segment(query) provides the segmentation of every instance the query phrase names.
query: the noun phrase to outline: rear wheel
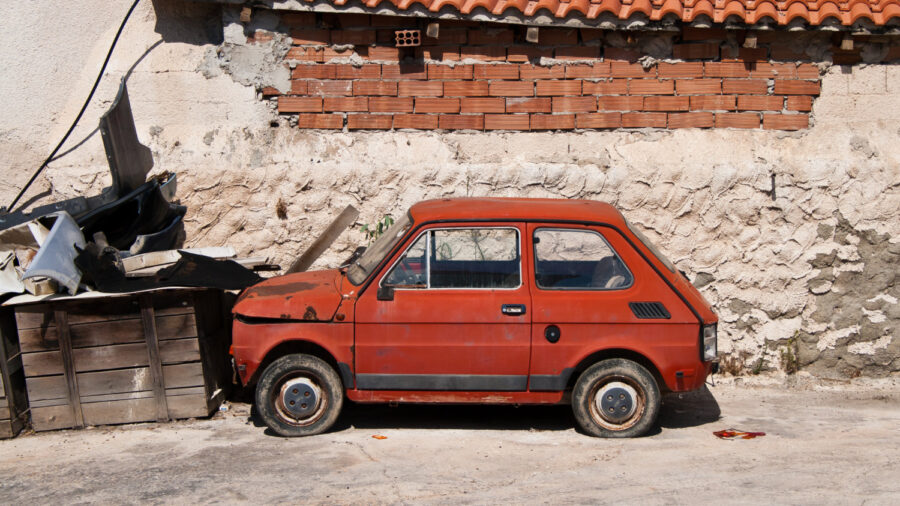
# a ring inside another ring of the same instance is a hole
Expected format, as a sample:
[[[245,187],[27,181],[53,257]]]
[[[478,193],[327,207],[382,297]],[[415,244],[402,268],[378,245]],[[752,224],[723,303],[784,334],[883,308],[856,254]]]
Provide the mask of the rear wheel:
[[[318,357],[302,354],[292,354],[280,358],[271,363],[261,375],[256,388],[256,406],[261,417],[268,427],[282,436],[303,436],[319,434],[329,429],[338,418],[343,402],[343,388],[339,377],[332,367]]]
[[[660,393],[656,381],[647,369],[633,361],[622,359],[610,359],[596,363],[583,372],[576,383],[573,393],[572,407],[576,420],[581,428],[591,436],[617,438],[637,437],[644,434],[652,428],[658,416],[660,404]]]

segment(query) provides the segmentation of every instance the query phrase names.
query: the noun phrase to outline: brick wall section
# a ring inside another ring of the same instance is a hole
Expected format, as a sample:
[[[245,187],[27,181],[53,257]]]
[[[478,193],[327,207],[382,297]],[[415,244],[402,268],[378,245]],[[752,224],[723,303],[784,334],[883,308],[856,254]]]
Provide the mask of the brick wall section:
[[[644,66],[636,61],[643,55],[636,49],[605,47],[592,42],[596,31],[571,29],[541,29],[539,46],[524,43],[522,29],[503,27],[487,29],[473,22],[442,22],[439,40],[425,38],[421,48],[393,48],[393,30],[417,26],[415,20],[389,17],[336,15],[323,21],[322,15],[294,16],[288,20],[294,44],[285,59],[293,64],[291,92],[283,95],[271,88],[264,89],[262,95],[276,99],[279,113],[296,116],[299,128],[340,129],[544,130],[644,128],[727,128],[797,130],[807,128],[813,101],[820,91],[819,69],[811,63],[770,61],[774,48],[735,49],[724,44],[725,31],[687,29],[676,40],[671,58],[681,60]],[[345,63],[354,52],[362,59],[363,65]],[[553,58],[553,65],[538,65],[540,58]]]

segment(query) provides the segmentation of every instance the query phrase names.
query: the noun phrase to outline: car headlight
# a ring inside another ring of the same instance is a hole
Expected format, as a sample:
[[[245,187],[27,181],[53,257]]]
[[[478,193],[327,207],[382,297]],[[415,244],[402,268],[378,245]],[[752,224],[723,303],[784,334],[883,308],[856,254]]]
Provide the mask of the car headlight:
[[[717,357],[717,324],[710,325],[706,325],[702,327],[702,355],[703,361],[714,361]]]

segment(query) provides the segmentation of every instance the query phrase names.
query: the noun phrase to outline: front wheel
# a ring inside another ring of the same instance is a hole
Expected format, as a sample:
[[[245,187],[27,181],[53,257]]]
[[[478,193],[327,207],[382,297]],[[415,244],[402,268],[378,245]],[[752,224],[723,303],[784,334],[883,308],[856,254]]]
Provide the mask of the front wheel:
[[[342,406],[344,393],[340,379],[332,367],[318,357],[302,354],[292,354],[280,358],[271,363],[261,375],[257,385],[255,399],[258,412],[266,425],[278,434],[284,436],[303,436],[319,434],[329,429],[338,418]]]
[[[658,416],[661,396],[656,381],[647,369],[633,361],[622,359],[610,359],[596,363],[583,372],[576,383],[573,393],[572,407],[576,420],[581,428],[590,435],[598,437],[620,438],[635,437],[645,434],[652,428]]]

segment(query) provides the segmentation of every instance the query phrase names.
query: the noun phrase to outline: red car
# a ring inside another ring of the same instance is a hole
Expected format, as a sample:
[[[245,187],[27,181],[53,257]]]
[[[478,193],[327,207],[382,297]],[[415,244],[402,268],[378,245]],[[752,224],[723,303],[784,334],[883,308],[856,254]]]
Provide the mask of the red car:
[[[681,273],[609,204],[583,200],[458,198],[419,202],[345,268],[278,276],[246,289],[234,307],[233,354],[243,384],[256,386],[256,407],[263,420],[276,433],[287,436],[315,435],[328,429],[337,419],[345,397],[359,403],[571,404],[581,429],[594,436],[629,437],[645,434],[656,422],[662,392],[699,390],[715,366],[717,317],[702,296]]]

